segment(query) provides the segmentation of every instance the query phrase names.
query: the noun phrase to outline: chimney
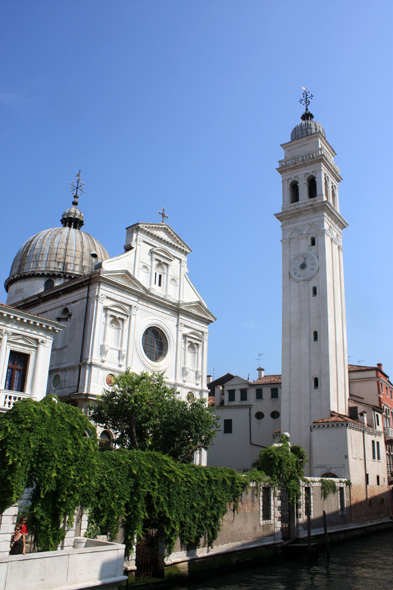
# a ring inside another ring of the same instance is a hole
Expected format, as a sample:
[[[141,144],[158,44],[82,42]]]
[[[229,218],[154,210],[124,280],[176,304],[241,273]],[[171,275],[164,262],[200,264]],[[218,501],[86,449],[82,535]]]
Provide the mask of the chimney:
[[[377,366],[380,371],[383,371],[383,364],[381,363],[377,363]]]
[[[223,388],[220,386],[216,386],[215,389],[215,406],[220,406],[223,399]]]
[[[264,376],[264,369],[260,367],[258,369],[257,367],[258,375],[258,380],[263,378]]]
[[[208,384],[211,383],[212,379],[212,375],[207,375],[206,379],[206,383]]]

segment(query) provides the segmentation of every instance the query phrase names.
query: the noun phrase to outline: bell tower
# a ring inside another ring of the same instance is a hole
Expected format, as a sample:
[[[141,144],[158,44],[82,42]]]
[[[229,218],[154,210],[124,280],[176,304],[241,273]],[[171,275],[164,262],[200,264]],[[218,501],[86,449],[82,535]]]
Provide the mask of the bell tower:
[[[281,430],[290,432],[292,443],[303,447],[312,465],[312,455],[310,424],[315,420],[329,417],[332,410],[347,415],[348,385],[348,371],[342,237],[342,230],[348,225],[339,212],[339,197],[338,186],[341,179],[340,172],[334,161],[335,152],[326,139],[325,132],[321,125],[317,123],[308,108],[312,95],[305,90],[300,102],[306,106],[300,123],[292,130],[290,142],[282,144],[284,159],[279,161],[278,171],[282,178],[282,211],[275,216],[282,223],[282,381]]]

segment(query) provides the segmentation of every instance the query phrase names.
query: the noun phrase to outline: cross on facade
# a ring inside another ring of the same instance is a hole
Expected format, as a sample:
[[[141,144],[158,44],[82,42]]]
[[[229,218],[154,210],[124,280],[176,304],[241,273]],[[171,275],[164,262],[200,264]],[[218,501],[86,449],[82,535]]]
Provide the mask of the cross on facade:
[[[165,223],[165,219],[166,219],[170,218],[165,214],[165,208],[163,208],[161,212],[160,210],[158,213],[162,218],[162,219],[161,223]]]

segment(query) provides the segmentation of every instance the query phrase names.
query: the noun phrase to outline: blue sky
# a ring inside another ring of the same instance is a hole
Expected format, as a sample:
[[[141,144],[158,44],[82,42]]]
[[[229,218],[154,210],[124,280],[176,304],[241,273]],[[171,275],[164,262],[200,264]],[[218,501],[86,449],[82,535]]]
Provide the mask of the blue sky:
[[[24,241],[42,229],[58,226],[61,213],[72,203],[68,183],[81,168],[86,191],[79,205],[85,216],[85,230],[101,241],[113,257],[123,252],[126,226],[139,222],[159,222],[158,210],[165,206],[171,226],[193,250],[189,257],[189,276],[218,320],[210,328],[208,368],[216,377],[228,371],[255,379],[259,353],[264,353],[261,363],[269,374],[281,371],[281,262],[280,225],[273,215],[281,209],[281,181],[275,167],[283,152],[279,145],[287,141],[303,110],[298,102],[304,85],[315,95],[310,108],[337,154],[336,161],[344,179],[340,187],[340,209],[350,226],[344,231],[344,261],[350,362],[368,364],[384,363],[385,371],[393,373],[392,304],[392,11],[392,1],[334,0],[305,1],[235,0],[61,0],[3,0],[0,4],[0,93],[2,140],[0,150],[2,213],[0,276],[3,282],[8,276],[13,257]]]

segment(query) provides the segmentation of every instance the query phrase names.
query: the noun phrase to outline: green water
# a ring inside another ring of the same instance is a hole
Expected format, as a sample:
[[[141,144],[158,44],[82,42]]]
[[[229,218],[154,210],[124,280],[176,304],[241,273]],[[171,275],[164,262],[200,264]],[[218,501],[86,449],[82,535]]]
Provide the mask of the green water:
[[[301,558],[296,560],[280,561],[255,569],[245,570],[225,575],[221,575],[196,583],[182,586],[183,590],[306,590],[314,589],[329,590],[393,590],[393,530],[330,547],[330,562],[322,552],[317,561],[310,564],[306,558]]]

